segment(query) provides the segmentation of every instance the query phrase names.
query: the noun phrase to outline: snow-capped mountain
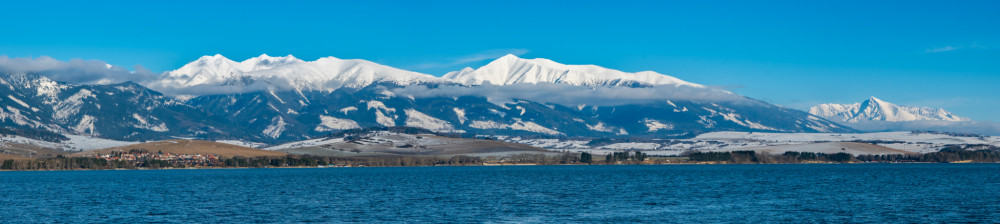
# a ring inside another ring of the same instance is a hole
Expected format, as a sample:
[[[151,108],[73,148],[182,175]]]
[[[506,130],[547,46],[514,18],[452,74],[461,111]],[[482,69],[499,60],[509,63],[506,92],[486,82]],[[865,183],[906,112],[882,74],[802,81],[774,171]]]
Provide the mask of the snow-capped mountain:
[[[594,138],[610,137],[671,138],[715,131],[792,132],[854,132],[850,128],[804,112],[786,108],[652,72],[627,73],[591,65],[564,65],[545,59],[522,59],[508,55],[478,69],[449,75],[443,78],[398,69],[362,60],[345,60],[329,57],[313,61],[304,61],[291,56],[275,57],[265,55],[238,62],[216,55],[206,56],[150,81],[104,85],[84,85],[56,82],[35,74],[2,74],[0,90],[0,124],[18,128],[132,141],[186,138],[238,140],[274,144],[313,138],[341,130],[356,128],[406,126],[467,135],[554,136]],[[532,96],[552,96],[577,103],[559,103]],[[503,96],[511,91],[531,93],[526,97]],[[647,93],[643,96],[618,103],[633,93]],[[595,95],[606,98],[600,102],[594,101]],[[437,92],[442,94],[418,94],[422,92]],[[479,85],[488,82],[498,85]]]
[[[430,75],[403,70],[360,59],[340,59],[332,57],[326,57],[313,61],[303,61],[291,55],[280,57],[272,57],[265,54],[239,62],[233,61],[219,54],[212,56],[204,56],[176,70],[167,72],[159,79],[144,84],[152,89],[177,95],[197,95],[238,93],[259,90],[279,91],[296,90],[322,90],[329,91],[342,87],[360,88],[375,83],[391,83],[401,85],[420,83],[438,83],[446,81]]]
[[[542,58],[530,59],[520,58],[514,55],[509,54],[477,69],[467,68],[445,74],[443,78],[467,85],[480,85],[488,83],[494,85],[528,84],[541,83],[558,83],[582,86],[647,86],[664,85],[702,87],[702,85],[687,82],[677,78],[650,71],[646,71],[634,73],[629,73],[593,65],[566,65]]]
[[[889,121],[893,122],[914,121],[970,121],[970,119],[956,115],[939,108],[901,106],[881,100],[873,96],[864,102],[851,104],[822,104],[810,108],[809,113],[818,116],[824,117],[832,120],[852,123],[856,123],[864,121]]]

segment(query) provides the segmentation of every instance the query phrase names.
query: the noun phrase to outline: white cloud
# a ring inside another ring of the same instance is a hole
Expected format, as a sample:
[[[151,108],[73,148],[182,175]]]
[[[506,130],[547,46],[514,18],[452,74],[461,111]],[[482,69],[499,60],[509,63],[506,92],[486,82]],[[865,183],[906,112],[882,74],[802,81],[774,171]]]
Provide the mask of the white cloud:
[[[991,46],[984,45],[977,42],[969,44],[951,45],[947,45],[942,47],[938,47],[930,48],[926,49],[925,52],[930,53],[950,52],[951,51],[971,49],[991,49]]]
[[[928,53],[935,53],[952,51],[960,49],[958,47],[950,46],[945,46],[943,47],[934,48],[926,49],[927,54]]]
[[[456,58],[451,59],[450,62],[444,63],[424,63],[408,67],[411,69],[422,69],[447,68],[477,62],[496,59],[508,54],[512,54],[518,56],[529,53],[528,49],[492,49]]]
[[[110,84],[119,83],[127,81],[139,82],[155,78],[156,75],[150,71],[140,66],[136,66],[134,71],[130,71],[122,67],[114,66],[110,65],[105,62],[97,60],[90,60],[74,59],[67,61],[61,61],[47,56],[43,56],[36,58],[11,58],[7,56],[0,56],[0,72],[7,73],[37,73],[58,81],[86,84]]]

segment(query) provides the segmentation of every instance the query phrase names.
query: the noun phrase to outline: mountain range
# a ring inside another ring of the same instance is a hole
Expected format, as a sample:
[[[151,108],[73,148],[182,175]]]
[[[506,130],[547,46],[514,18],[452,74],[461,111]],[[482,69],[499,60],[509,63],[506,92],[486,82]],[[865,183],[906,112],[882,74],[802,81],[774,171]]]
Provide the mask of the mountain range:
[[[468,68],[439,77],[395,68],[364,60],[348,60],[328,57],[308,62],[291,56],[275,57],[264,55],[237,62],[219,55],[202,57],[176,70],[165,72],[154,79],[114,84],[79,84],[54,81],[39,73],[4,73],[0,78],[0,124],[14,129],[85,135],[121,140],[150,140],[170,138],[233,139],[274,144],[317,137],[339,130],[368,127],[408,126],[467,135],[549,136],[595,138],[614,137],[671,138],[715,131],[809,132],[855,132],[851,128],[802,111],[779,106],[650,71],[631,73],[590,65],[565,65],[546,59],[523,59],[513,55],[506,55],[478,69]]]
[[[809,113],[815,115],[827,118],[831,120],[853,123],[857,123],[863,121],[890,121],[894,122],[913,121],[970,121],[970,119],[958,116],[943,109],[938,108],[901,106],[889,102],[883,101],[873,96],[863,102],[851,104],[821,104],[810,108]]]
[[[893,131],[931,131],[995,135],[1000,135],[1000,123],[984,121],[974,121],[966,117],[962,117],[939,108],[903,106],[884,101],[873,96],[863,102],[850,104],[822,104],[811,107],[809,113],[844,125],[862,131],[870,132]]]

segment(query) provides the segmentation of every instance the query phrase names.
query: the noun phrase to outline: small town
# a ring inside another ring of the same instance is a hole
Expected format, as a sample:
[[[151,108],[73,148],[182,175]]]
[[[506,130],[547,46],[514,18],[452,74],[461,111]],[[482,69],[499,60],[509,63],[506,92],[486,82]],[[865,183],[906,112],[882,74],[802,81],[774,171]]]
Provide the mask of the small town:
[[[110,161],[130,161],[135,163],[136,167],[142,167],[152,161],[160,161],[165,162],[173,166],[183,166],[187,167],[194,166],[209,166],[219,164],[220,160],[217,155],[189,154],[176,154],[159,152],[153,153],[143,149],[132,149],[127,152],[119,151],[103,154],[97,154],[92,158],[102,159]]]

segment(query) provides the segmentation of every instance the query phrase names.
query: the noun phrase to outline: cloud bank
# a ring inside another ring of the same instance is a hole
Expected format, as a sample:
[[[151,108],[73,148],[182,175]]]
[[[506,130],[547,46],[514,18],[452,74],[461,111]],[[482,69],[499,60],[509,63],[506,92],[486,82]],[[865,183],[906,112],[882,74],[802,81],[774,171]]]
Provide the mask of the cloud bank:
[[[976,42],[970,44],[954,45],[948,45],[941,47],[936,47],[925,49],[925,53],[934,53],[949,52],[958,50],[973,49],[992,49],[993,47],[981,44]]]
[[[116,66],[112,66],[102,61],[96,60],[90,60],[74,59],[67,61],[60,61],[50,57],[44,56],[36,58],[11,58],[7,56],[0,56],[0,72],[5,73],[37,73],[58,81],[83,84],[108,84],[119,83],[128,81],[139,82],[155,78],[156,75],[150,71],[140,66],[136,66],[134,71],[130,71],[124,68]]]
[[[433,88],[425,86],[408,86],[391,90],[395,94],[420,98],[441,97],[476,96],[488,98],[492,102],[510,102],[516,99],[527,100],[544,103],[553,103],[568,106],[585,105],[609,106],[658,102],[662,103],[667,100],[722,101],[746,101],[746,98],[725,91],[685,86],[658,86],[642,88],[618,87],[599,87],[577,86],[562,84],[540,83],[536,84],[523,84],[500,86],[493,85],[467,86],[450,85]]]
[[[250,93],[264,91],[284,91],[293,90],[303,85],[290,82],[290,80],[273,77],[244,77],[243,79],[222,84],[214,83],[180,87],[168,81],[162,82],[158,81],[138,82],[147,88],[157,91],[166,95],[175,96],[194,96]],[[315,90],[326,89],[338,89],[344,86],[342,82],[335,80],[331,80],[324,83],[311,83],[309,87]]]
[[[470,63],[496,59],[505,55],[510,54],[520,56],[529,52],[527,49],[495,49],[479,52],[477,53],[456,58],[447,63],[424,63],[409,67],[412,69],[421,69],[446,68],[453,67]]]

